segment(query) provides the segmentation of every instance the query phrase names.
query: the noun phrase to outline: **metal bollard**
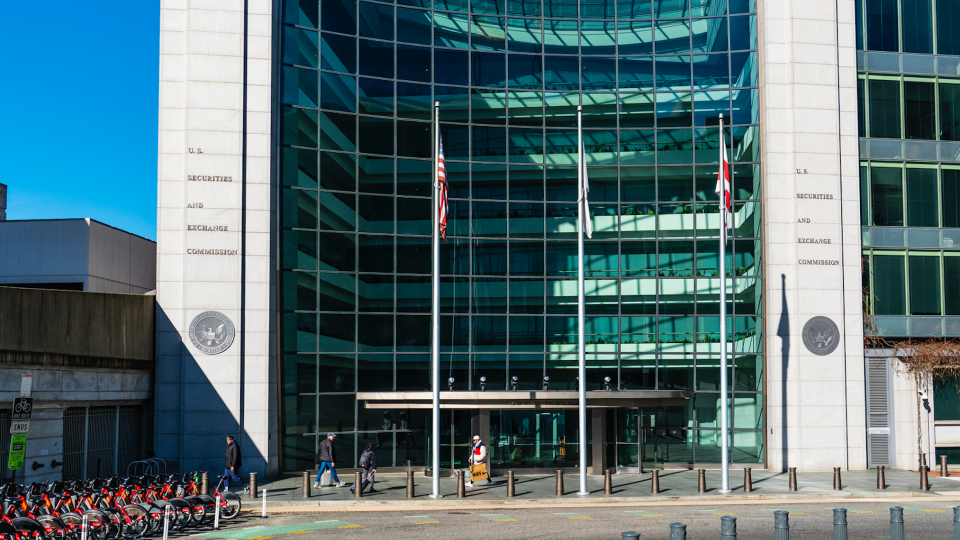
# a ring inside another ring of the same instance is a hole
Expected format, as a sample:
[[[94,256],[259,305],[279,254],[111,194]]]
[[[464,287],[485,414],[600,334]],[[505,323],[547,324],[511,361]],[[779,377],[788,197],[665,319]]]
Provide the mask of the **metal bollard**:
[[[890,507],[890,540],[904,540],[904,532],[903,507]]]
[[[789,480],[788,491],[798,491],[796,472],[796,467],[788,467],[789,475]]]
[[[612,476],[610,470],[606,470],[604,473],[604,494],[609,495],[613,493],[612,484]]]
[[[923,491],[929,491],[930,487],[928,475],[928,471],[929,467],[923,465],[920,472],[920,489]]]
[[[407,471],[407,475],[406,498],[414,498],[415,496],[414,471]]]
[[[209,495],[209,472],[203,472],[201,476],[201,495]]]
[[[744,467],[744,492],[748,493],[752,492],[752,475],[751,473],[752,469],[748,467]]]
[[[954,513],[953,521],[954,523],[954,540],[960,540],[960,506],[955,506],[957,507],[953,507]]]
[[[258,492],[257,473],[252,471],[249,475],[249,493],[248,498],[253,499],[258,498]]]
[[[304,471],[302,479],[302,497],[307,498],[311,497],[310,472],[311,471]]]
[[[949,473],[947,463],[947,459],[948,459],[946,455],[940,455],[940,477],[948,477]]]
[[[356,499],[362,497],[362,490],[363,492],[362,483],[362,472],[356,471],[354,474],[354,495]]]
[[[556,495],[560,497],[564,496],[563,472],[563,470],[557,470],[556,487]]]
[[[841,471],[841,467],[834,467],[833,490],[842,490]]]
[[[261,518],[266,518],[267,516],[267,489],[262,490],[262,511]]]
[[[736,516],[721,516],[721,540],[736,540],[737,536],[736,523]]]
[[[215,496],[215,509],[214,526],[214,530],[219,530],[220,526],[219,525],[221,509],[221,503],[222,499],[218,492]]]
[[[628,531],[630,532],[625,532],[621,533],[621,540],[639,540],[640,534],[640,533],[632,531]]]
[[[698,469],[698,493],[705,493],[706,491],[705,469]]]
[[[658,475],[659,471],[653,468],[652,473],[651,494],[659,494],[660,492],[659,476]]]
[[[515,488],[515,478],[513,469],[507,472],[507,497],[516,497]]]
[[[465,481],[464,479],[465,475],[465,471],[459,470],[456,471],[457,493],[457,498],[465,498]]]
[[[877,489],[886,489],[885,478],[885,466],[878,466],[877,471]]]
[[[789,540],[789,511],[778,510],[774,512],[775,516],[775,540]]]
[[[670,540],[686,540],[686,525],[681,523],[674,523],[670,525]]]
[[[833,540],[848,540],[847,529],[847,515],[846,517],[847,510],[842,508],[833,508]]]

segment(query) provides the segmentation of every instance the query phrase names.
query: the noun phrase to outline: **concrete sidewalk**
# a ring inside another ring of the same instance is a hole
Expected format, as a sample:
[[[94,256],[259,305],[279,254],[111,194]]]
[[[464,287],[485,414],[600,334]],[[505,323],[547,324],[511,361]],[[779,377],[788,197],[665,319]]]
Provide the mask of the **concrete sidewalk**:
[[[622,504],[647,504],[684,501],[694,503],[726,501],[749,505],[750,501],[791,500],[881,499],[906,497],[960,499],[960,473],[948,478],[930,477],[931,492],[921,491],[919,473],[896,469],[886,470],[886,489],[876,489],[876,470],[842,471],[842,491],[833,490],[833,472],[798,473],[798,491],[788,491],[788,474],[759,470],[752,471],[753,493],[743,492],[743,470],[731,471],[731,494],[719,494],[720,470],[706,470],[707,492],[698,494],[698,472],[694,470],[668,470],[659,472],[660,494],[651,494],[651,474],[613,474],[613,495],[603,494],[603,476],[588,476],[589,496],[578,496],[579,475],[567,474],[564,478],[564,497],[556,496],[556,475],[517,476],[515,484],[516,497],[507,498],[506,477],[496,477],[492,486],[481,483],[466,490],[466,498],[457,498],[455,478],[440,478],[440,499],[431,498],[432,480],[419,473],[415,475],[416,498],[406,498],[406,474],[377,474],[376,492],[364,494],[362,498],[355,498],[348,487],[312,489],[310,498],[302,497],[302,477],[288,477],[260,484],[260,490],[267,489],[267,504],[272,510],[304,511],[310,506],[314,510],[372,509],[393,510],[415,506],[449,507],[453,505],[477,507],[519,506],[526,507],[563,506],[592,506]],[[256,509],[262,503],[258,500],[244,500],[244,508]],[[340,476],[349,486],[353,481],[353,473],[345,471]]]

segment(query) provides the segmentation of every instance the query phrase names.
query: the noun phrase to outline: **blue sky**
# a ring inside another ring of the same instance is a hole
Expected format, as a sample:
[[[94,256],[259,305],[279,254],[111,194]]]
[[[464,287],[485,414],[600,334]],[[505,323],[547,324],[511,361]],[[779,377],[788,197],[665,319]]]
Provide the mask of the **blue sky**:
[[[158,75],[159,65],[159,2],[146,0],[99,0],[94,2],[54,1],[0,1],[0,183],[8,184],[8,219],[90,218],[156,240]]]

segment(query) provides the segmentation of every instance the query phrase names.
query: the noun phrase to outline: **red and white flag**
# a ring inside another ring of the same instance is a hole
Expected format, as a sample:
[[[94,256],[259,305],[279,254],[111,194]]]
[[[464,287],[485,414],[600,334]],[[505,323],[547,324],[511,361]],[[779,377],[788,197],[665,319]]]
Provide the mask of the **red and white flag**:
[[[731,188],[729,166],[726,147],[723,133],[721,129],[720,135],[721,155],[721,162],[716,185],[715,193],[721,197],[720,208],[720,212],[723,225],[724,239],[725,240],[726,229],[731,224],[728,222],[731,209]]]
[[[439,151],[437,163],[438,195],[437,199],[438,203],[438,222],[441,235],[446,242],[446,231],[448,215],[448,186],[445,167],[445,162],[442,141],[442,136],[440,136],[439,143]]]

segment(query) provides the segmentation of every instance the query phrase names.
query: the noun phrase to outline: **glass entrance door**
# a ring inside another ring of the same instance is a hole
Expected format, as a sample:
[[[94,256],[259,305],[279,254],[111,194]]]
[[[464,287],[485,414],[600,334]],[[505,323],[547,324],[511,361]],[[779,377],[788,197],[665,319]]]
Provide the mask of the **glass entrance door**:
[[[640,449],[641,457],[645,466],[657,466],[666,463],[693,463],[693,431],[688,425],[688,417],[684,406],[667,406],[663,407],[641,407],[638,419],[640,438]]]
[[[502,410],[490,412],[491,444],[491,462],[494,468],[540,468],[575,467],[579,465],[577,422],[578,424],[577,410]]]

